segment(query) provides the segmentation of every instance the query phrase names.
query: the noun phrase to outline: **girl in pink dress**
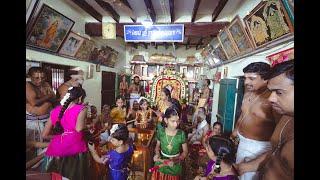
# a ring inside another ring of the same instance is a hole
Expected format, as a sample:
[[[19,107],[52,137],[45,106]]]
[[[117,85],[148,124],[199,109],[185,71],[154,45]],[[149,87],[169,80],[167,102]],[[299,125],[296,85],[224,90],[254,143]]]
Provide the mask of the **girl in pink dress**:
[[[58,172],[63,176],[72,180],[78,180],[87,179],[88,150],[86,141],[84,140],[83,131],[85,127],[85,120],[87,112],[86,107],[82,104],[83,100],[86,95],[85,91],[80,87],[70,87],[67,93],[61,101],[61,105],[56,107],[51,111],[50,118],[47,122],[42,135],[44,137],[49,137],[50,131],[53,130],[54,134],[45,153],[46,156],[44,166],[44,171],[49,172]]]

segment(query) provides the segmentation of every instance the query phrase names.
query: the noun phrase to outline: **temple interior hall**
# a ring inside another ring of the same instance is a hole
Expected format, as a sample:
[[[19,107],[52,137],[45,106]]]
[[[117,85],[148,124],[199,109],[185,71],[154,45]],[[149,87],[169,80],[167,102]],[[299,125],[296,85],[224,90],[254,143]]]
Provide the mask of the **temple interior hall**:
[[[294,29],[294,0],[288,0],[26,0],[26,180],[61,180],[191,180],[210,179],[214,180],[293,179],[293,145]],[[261,157],[266,160],[254,167],[250,163]],[[257,170],[258,165],[264,170]]]

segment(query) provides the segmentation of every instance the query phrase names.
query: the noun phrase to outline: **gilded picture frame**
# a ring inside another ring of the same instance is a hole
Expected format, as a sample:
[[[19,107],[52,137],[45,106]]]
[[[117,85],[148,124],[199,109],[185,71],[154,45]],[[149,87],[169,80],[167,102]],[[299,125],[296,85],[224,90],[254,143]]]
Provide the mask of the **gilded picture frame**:
[[[212,46],[212,52],[210,52],[216,56],[216,58],[219,58],[219,60],[226,61],[227,59],[227,57],[224,51],[221,46],[220,42],[219,42],[218,38],[214,38],[210,43],[210,46]]]
[[[242,55],[250,52],[254,50],[254,46],[249,36],[246,31],[244,26],[239,16],[237,15],[231,22],[229,26],[228,25],[228,30],[230,33],[232,39],[236,45],[240,56],[241,55]]]
[[[94,42],[90,40],[85,38],[82,44],[78,50],[75,56],[78,59],[84,61],[89,61],[89,60],[91,53],[95,47],[95,46]]]
[[[293,26],[287,13],[280,0],[270,0],[268,1],[263,1],[258,4],[244,19],[245,25],[254,44],[255,48],[259,48],[271,43],[284,36],[288,36],[294,32]]]
[[[55,10],[45,4],[43,4],[31,29],[26,42],[27,46],[31,46],[37,48],[42,49],[56,53],[57,53],[64,40],[68,35],[74,24],[74,21]]]
[[[294,24],[294,0],[282,0],[283,5],[287,12],[292,24]]]
[[[60,56],[61,55],[65,55],[69,56],[74,57],[81,46],[85,39],[81,36],[71,31],[68,36],[65,40],[59,51]]]
[[[228,60],[229,60],[235,57],[239,54],[239,52],[236,45],[232,39],[230,34],[227,28],[224,28],[217,36],[219,43],[220,43],[223,50]]]

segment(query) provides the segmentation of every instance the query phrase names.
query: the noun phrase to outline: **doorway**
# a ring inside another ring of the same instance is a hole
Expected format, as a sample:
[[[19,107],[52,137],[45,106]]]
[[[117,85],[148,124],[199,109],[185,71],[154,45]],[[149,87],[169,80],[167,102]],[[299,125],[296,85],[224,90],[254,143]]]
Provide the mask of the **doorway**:
[[[234,125],[234,121],[236,97],[237,90],[236,89],[238,79],[221,79],[220,82],[219,98],[218,103],[218,116],[220,121],[223,125],[223,130],[224,134],[228,135],[232,132]]]
[[[117,73],[111,72],[102,71],[102,81],[101,98],[101,107],[106,104],[110,106],[111,108],[114,104],[115,106],[115,94],[116,90],[115,86],[116,74]]]

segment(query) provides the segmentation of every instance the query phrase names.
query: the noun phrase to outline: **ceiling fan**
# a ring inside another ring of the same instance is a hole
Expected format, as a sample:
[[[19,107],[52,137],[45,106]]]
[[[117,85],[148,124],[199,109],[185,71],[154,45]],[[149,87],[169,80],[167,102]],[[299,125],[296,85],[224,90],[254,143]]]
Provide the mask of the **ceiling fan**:
[[[133,10],[120,0],[102,0],[108,3],[116,10],[118,10],[135,19],[136,19],[136,15],[135,17]]]

